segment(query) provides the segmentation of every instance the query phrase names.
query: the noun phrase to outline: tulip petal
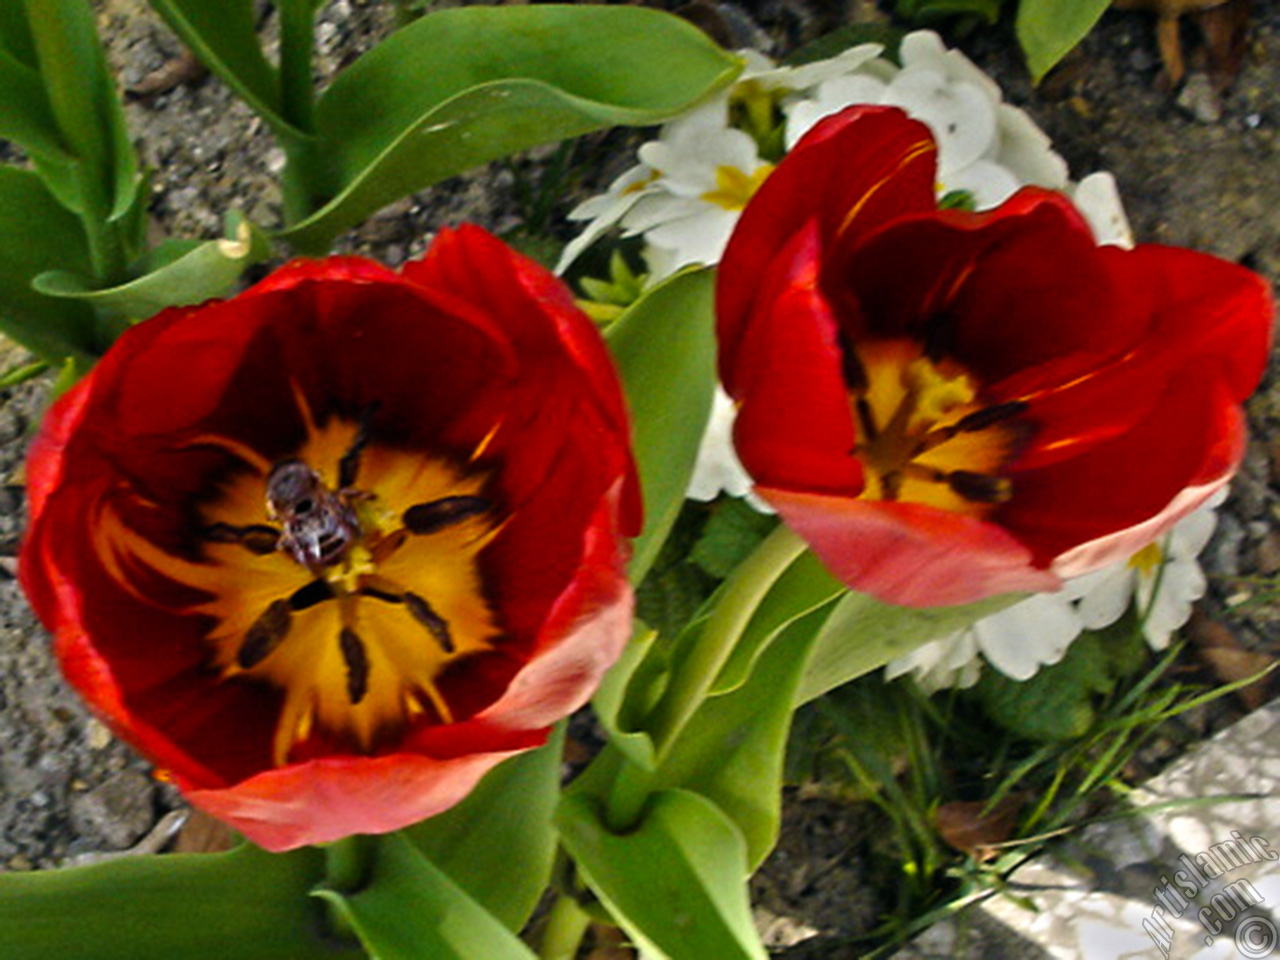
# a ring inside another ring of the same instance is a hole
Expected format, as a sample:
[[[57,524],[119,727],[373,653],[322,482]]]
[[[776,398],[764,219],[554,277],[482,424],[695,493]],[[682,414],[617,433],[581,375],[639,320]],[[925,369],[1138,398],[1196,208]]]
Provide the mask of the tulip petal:
[[[910,608],[955,605],[1005,593],[1056,590],[1062,581],[1052,572],[1034,567],[1032,553],[1008,532],[996,525],[923,505],[862,500],[761,487],[756,490],[808,543],[834,576],[879,599]]]
[[[716,291],[721,375],[726,384],[733,382],[741,339],[761,279],[778,250],[811,219],[819,219],[825,236],[834,236],[856,224],[860,232],[907,214],[934,209],[935,148],[924,124],[909,120],[897,108],[854,107],[817,124],[788,155],[788,161],[772,174],[745,209],[721,263]]]
[[[586,701],[629,637],[632,597],[625,575],[626,538],[640,529],[640,499],[622,394],[600,335],[551,275],[477,230],[445,232],[427,263],[397,274],[358,258],[296,261],[235,299],[168,311],[129,330],[88,377],[53,408],[31,456],[32,518],[19,569],[37,612],[53,632],[65,673],[112,729],[166,770],[193,802],[272,850],[402,827],[455,804],[497,762],[544,742],[550,726]],[[312,487],[273,499],[271,479],[283,462],[297,460]],[[410,524],[409,513],[458,499],[475,505],[434,525]],[[315,538],[315,554],[300,552],[303,536]]]

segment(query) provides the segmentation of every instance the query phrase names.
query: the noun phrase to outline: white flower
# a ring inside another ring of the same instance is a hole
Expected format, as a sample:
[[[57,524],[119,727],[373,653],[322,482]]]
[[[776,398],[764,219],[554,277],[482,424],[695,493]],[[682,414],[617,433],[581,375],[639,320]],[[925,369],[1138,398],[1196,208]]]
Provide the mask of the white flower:
[[[1193,603],[1204,595],[1208,583],[1196,559],[1211,537],[1216,525],[1216,509],[1225,499],[1225,489],[1177,524],[1163,541],[1154,542],[1133,555],[1128,561],[1084,576],[1084,592],[1079,606],[1084,625],[1090,629],[1099,629],[1117,621],[1128,608],[1131,601],[1135,602],[1145,638],[1152,649],[1159,651],[1167,648],[1171,634],[1189,619]]]
[[[733,400],[717,385],[710,417],[697,456],[692,479],[686,494],[686,498],[704,502],[714,500],[722,493],[745,499],[757,512],[774,515],[775,510],[753,492],[753,482],[739,461],[732,440],[732,433],[736,412]]]
[[[919,30],[904,37],[900,48],[901,70],[882,60],[863,64],[855,71],[820,82],[812,92],[783,104],[787,115],[786,143],[789,150],[817,121],[845,107],[862,103],[897,106],[930,127],[938,146],[940,195],[960,189],[972,195],[979,210],[997,206],[1023,185],[1030,184],[1061,190],[1067,186],[1067,164],[1051,148],[1049,139],[1023,111],[1003,103],[999,86],[958,51],[946,49],[936,33]]]
[[[1192,604],[1204,594],[1206,582],[1196,559],[1211,536],[1216,523],[1216,509],[1226,497],[1222,492],[1179,522],[1162,542],[1149,544],[1126,561],[1067,581],[1058,593],[1037,594],[948,637],[928,643],[886,665],[886,680],[911,672],[919,684],[930,693],[949,687],[965,688],[976,683],[984,660],[1014,680],[1027,680],[1042,666],[1057,663],[1082,629],[1100,629],[1117,621],[1135,600],[1145,639],[1155,651],[1167,648],[1171,634],[1189,618]]]
[[[1097,172],[1086,177],[1073,187],[1071,195],[1073,203],[1082,214],[1090,226],[1098,243],[1104,245],[1114,245],[1131,250],[1134,245],[1133,234],[1121,202],[1114,176],[1108,172]]]
[[[721,388],[717,386],[710,417],[698,453],[693,477],[686,495],[690,499],[706,502],[714,499],[722,492],[737,497],[745,496],[751,488],[752,482],[736,455],[732,440],[732,432],[735,415],[734,403]]]
[[[1041,667],[1059,662],[1070,644],[1081,632],[1083,625],[1069,592],[1033,595],[948,637],[925,644],[908,654],[891,661],[886,667],[885,675],[887,680],[911,672],[922,687],[930,693],[948,687],[970,687],[978,680],[983,659],[1012,679],[1027,680]]]
[[[618,178],[605,195],[589,199],[569,213],[570,219],[590,219],[586,231],[567,246],[556,269],[562,273],[585,248],[615,225],[621,225],[625,236],[644,235],[647,244],[646,257],[652,283],[689,264],[717,264],[743,208],[772,167],[761,159],[755,142],[746,132],[728,126],[728,96],[721,96],[663,126],[658,140],[643,144],[637,153],[641,163]]]

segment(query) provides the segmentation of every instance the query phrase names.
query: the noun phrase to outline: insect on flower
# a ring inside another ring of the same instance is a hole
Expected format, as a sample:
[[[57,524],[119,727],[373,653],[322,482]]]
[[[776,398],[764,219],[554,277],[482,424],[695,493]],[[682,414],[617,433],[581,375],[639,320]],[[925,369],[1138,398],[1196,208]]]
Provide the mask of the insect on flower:
[[[543,742],[551,725],[586,701],[630,634],[631,592],[625,576],[626,538],[639,531],[640,502],[621,392],[599,335],[556,279],[475,227],[440,234],[426,258],[398,274],[352,257],[291,264],[235,299],[167,312],[128,331],[89,376],[54,405],[29,460],[31,524],[19,571],[33,605],[52,631],[65,673],[116,732],[166,769],[192,802],[271,850],[396,829],[452,806],[492,765]]]

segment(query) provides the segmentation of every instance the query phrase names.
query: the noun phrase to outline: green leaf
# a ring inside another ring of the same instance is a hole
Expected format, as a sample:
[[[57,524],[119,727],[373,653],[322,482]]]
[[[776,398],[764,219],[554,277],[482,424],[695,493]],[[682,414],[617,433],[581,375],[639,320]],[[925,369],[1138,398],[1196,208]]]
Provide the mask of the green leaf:
[[[535,955],[517,937],[426,858],[403,835],[391,834],[378,839],[376,855],[367,882],[355,892],[341,892],[326,888],[316,888],[313,895],[331,903],[350,924],[375,960],[536,960]]]
[[[137,161],[116,89],[97,37],[95,15],[91,6],[83,0],[26,0],[28,24],[36,53],[45,99],[67,152],[81,163],[84,211],[104,223],[123,217],[139,200],[140,179]]]
[[[151,5],[198,58],[279,133],[301,134],[285,121],[281,103],[279,74],[264,56],[256,34],[254,0],[219,0],[215,4],[204,0],[149,0]]]
[[[58,366],[66,356],[75,355],[87,360],[94,350],[93,313],[87,305],[48,297],[31,288],[31,278],[45,271],[60,268],[87,273],[92,269],[84,233],[78,219],[58,203],[34,173],[14,168],[0,167],[0,249],[5,253],[0,259],[0,331]]]
[[[713,802],[685,790],[665,790],[653,795],[638,826],[624,834],[614,834],[604,826],[595,799],[578,793],[563,800],[557,819],[565,846],[593,891],[646,957],[654,958],[714,958],[718,960],[766,960],[766,954],[753,925],[747,890],[747,847],[739,829]]]
[[[1040,741],[1060,741],[1084,735],[1096,721],[1100,698],[1114,690],[1118,680],[1134,675],[1150,664],[1150,653],[1135,615],[1131,610],[1116,623],[1097,631],[1086,631],[1070,645],[1061,661],[1042,668],[1026,681],[1015,681],[992,669],[985,669],[973,692],[989,717],[1002,727],[1017,735]]]
[[[0,138],[12,140],[20,144],[30,153],[41,157],[52,163],[69,163],[72,159],[65,150],[59,134],[57,121],[50,106],[39,71],[21,62],[6,50],[0,48]]]
[[[0,48],[9,54],[20,64],[33,69],[38,69],[38,60],[23,3],[0,3]]]
[[[552,820],[558,800],[564,733],[562,724],[546,746],[510,759],[491,771],[464,801],[445,812],[401,832],[429,859],[465,892],[513,932],[518,932],[527,922],[550,879],[557,842]]]
[[[956,16],[975,16],[990,24],[996,23],[1000,15],[1001,0],[899,0],[897,7],[898,14],[909,19],[925,22],[929,22]]]
[[[134,960],[165,957],[199,960],[353,960],[364,952],[325,937],[323,909],[307,895],[323,875],[323,854],[309,848],[275,856],[247,844],[228,853],[127,858],[80,868],[21,874],[0,874],[0,942],[5,960]]]
[[[430,14],[396,32],[338,76],[317,104],[315,122],[319,141],[305,168],[285,175],[310,182],[327,205],[285,232],[285,237],[307,249],[326,248],[333,237],[389,203],[467,169],[541,143],[552,142],[616,124],[649,125],[675,115],[732,80],[741,67],[738,59],[718,48],[691,24],[663,12],[631,6],[532,5],[443,9]]]
[[[689,789],[711,800],[736,823],[746,841],[748,870],[753,871],[764,860],[776,841],[787,738],[793,713],[794,696],[808,658],[810,647],[827,613],[822,608],[791,620],[760,655],[749,678],[730,692],[708,698],[671,745],[656,775],[658,785]]]
[[[1086,634],[1074,640],[1059,664],[1041,668],[1035,675],[1024,681],[1013,680],[993,669],[985,669],[974,691],[987,715],[1003,728],[1021,736],[1040,741],[1056,741],[1070,739],[1086,733],[1094,723],[1096,716],[1094,700],[1097,694],[1108,692],[1115,684],[1107,668],[1106,655],[1096,637]]]
[[[1009,594],[959,606],[927,608],[907,608],[884,603],[864,594],[849,592],[836,606],[817,637],[813,654],[800,688],[797,703],[805,703],[846,682],[873,670],[929,641],[949,635],[1024,598],[1023,594]]]
[[[1087,35],[1110,4],[1110,0],[1021,0],[1016,19],[1016,32],[1034,82],[1038,84],[1053,66]]]
[[[825,608],[846,592],[846,587],[831,575],[811,551],[804,551],[777,580],[755,610],[749,623],[737,641],[733,652],[717,677],[712,689],[715,694],[727,692],[744,683],[761,651],[767,649],[780,632],[796,620],[819,608]]]
[[[776,517],[760,514],[743,500],[735,498],[722,498],[713,507],[700,537],[692,550],[691,560],[712,576],[721,579],[728,577],[741,561],[752,552],[778,522]]]
[[[714,272],[708,269],[682,272],[651,290],[620,317],[606,333],[630,409],[633,427],[633,447],[638,465],[645,504],[645,527],[635,542],[629,572],[633,582],[641,581],[656,557],[681,509],[710,411],[715,388]]]
[[[625,756],[628,762],[645,770],[652,770],[655,760],[653,744],[648,734],[640,729],[641,722],[658,698],[665,683],[666,663],[662,657],[651,655],[657,634],[637,621],[634,635],[619,660],[606,674],[592,701],[593,710],[608,733],[609,745]]]
[[[147,318],[168,307],[190,305],[230,294],[246,267],[269,258],[272,251],[266,236],[243,217],[235,216],[229,224],[229,237],[190,245],[178,240],[172,252],[179,254],[171,259],[163,246],[152,253],[159,264],[154,270],[119,286],[98,289],[85,276],[66,270],[56,269],[39,274],[33,281],[34,289],[48,296],[83,302],[113,316],[139,320]]]

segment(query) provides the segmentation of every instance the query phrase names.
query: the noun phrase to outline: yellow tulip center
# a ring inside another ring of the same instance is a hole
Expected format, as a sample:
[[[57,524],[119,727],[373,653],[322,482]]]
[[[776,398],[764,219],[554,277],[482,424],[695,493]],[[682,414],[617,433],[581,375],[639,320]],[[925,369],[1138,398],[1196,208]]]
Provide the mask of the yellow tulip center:
[[[970,516],[984,517],[1012,496],[1012,483],[1000,473],[1027,436],[1028,423],[1020,418],[1026,404],[1019,402],[985,404],[973,375],[953,359],[928,357],[921,342],[905,338],[861,341],[844,347],[844,372],[859,438],[854,451],[864,469],[863,499],[921,503]]]
[[[478,555],[499,529],[499,521],[484,494],[485,474],[465,464],[368,441],[359,422],[335,417],[317,428],[299,394],[308,436],[294,457],[272,464],[234,440],[206,435],[192,445],[225,448],[244,463],[198,511],[200,559],[196,562],[173,556],[129,530],[111,514],[100,523],[108,565],[127,587],[137,561],[212,597],[183,611],[209,618],[208,664],[224,681],[258,681],[282,690],[283,702],[273,741],[273,761],[285,765],[296,745],[319,733],[361,752],[372,751],[424,715],[444,724],[455,720],[439,682],[442,672],[455,661],[491,648],[500,631],[485,599]]]

